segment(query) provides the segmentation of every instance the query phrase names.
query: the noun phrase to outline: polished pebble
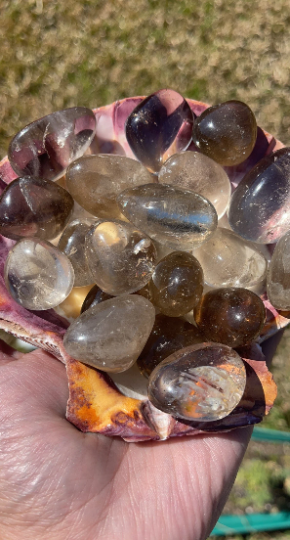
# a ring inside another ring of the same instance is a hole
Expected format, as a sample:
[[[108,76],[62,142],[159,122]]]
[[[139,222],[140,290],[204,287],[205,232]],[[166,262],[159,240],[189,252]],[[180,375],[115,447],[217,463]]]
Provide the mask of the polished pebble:
[[[163,89],[152,94],[143,100],[133,111],[129,116],[126,122],[126,134],[127,140],[133,152],[141,163],[143,163],[151,172],[158,172],[164,160],[173,153],[185,150],[191,142],[192,134],[193,114],[186,100],[178,93],[169,89]]]
[[[203,297],[201,302],[195,310],[195,320],[198,327],[208,340],[225,344],[231,347],[237,347],[245,345],[256,339],[260,334],[265,322],[265,310],[264,305],[260,297],[251,291],[241,288],[222,288],[207,292]]]
[[[66,176],[66,185],[73,198],[86,210],[96,216],[103,218],[121,218],[121,212],[116,201],[118,194],[128,188],[152,182],[154,178],[143,165],[137,161],[124,156],[104,154],[85,156],[73,162],[68,168]]]
[[[246,241],[229,229],[221,228],[217,228],[216,230],[206,243],[194,251],[194,255],[199,261],[203,269],[205,283],[210,286],[215,287],[238,287],[251,288],[265,282],[267,270],[267,262],[265,258],[255,245]]]
[[[96,285],[94,285],[90,290],[85,298],[81,308],[81,313],[83,313],[89,309],[91,307],[93,307],[104,301],[112,298],[112,296],[105,293]]]
[[[267,295],[272,305],[277,309],[286,311],[290,310],[290,231],[280,239],[275,248],[269,267],[267,279]]]
[[[238,354],[229,347],[221,344],[205,343],[187,347],[174,353],[156,367],[149,378],[148,391],[148,396],[153,405],[162,411],[181,419],[202,422],[210,422],[224,418],[239,404],[244,392],[246,381],[246,372],[244,364]]]
[[[96,119],[92,110],[84,107],[74,107],[52,113],[29,124],[16,134],[9,145],[8,154],[11,165],[17,174],[21,176],[28,175],[49,180],[54,180],[61,177],[68,165],[75,159],[79,158],[89,146],[94,136],[96,128]]]
[[[121,210],[128,220],[144,231],[151,237],[160,242],[164,242],[175,245],[179,249],[184,246],[193,249],[207,240],[217,227],[218,220],[216,211],[211,203],[206,199],[200,195],[190,191],[163,184],[149,184],[126,190],[118,196],[118,200]]]
[[[170,157],[164,164],[159,172],[158,179],[160,183],[173,185],[177,187],[193,191],[201,195],[210,201],[216,209],[219,219],[224,215],[229,203],[231,192],[231,184],[228,176],[222,167],[213,160],[201,153],[188,151],[189,152],[177,153]]]
[[[181,318],[175,317],[168,317],[162,314],[157,314],[152,331],[137,361],[137,365],[144,376],[148,377],[156,366],[163,360],[175,352],[190,345],[200,343],[205,340],[202,335],[196,327]]]
[[[233,230],[238,234],[244,238],[251,241],[264,244],[276,243],[290,228],[290,148],[284,148],[263,158],[258,164],[245,175],[233,194],[230,205],[229,212],[229,222]]]
[[[148,285],[150,290],[153,304],[164,314],[170,317],[179,317],[189,312],[197,305],[201,298],[203,290],[203,272],[200,264],[197,259],[188,253],[177,251],[168,255],[161,260],[156,267],[151,280]]]
[[[74,287],[83,287],[94,283],[90,274],[85,255],[85,238],[90,229],[97,220],[86,218],[79,220],[75,220],[69,223],[63,232],[58,244],[58,248],[67,255],[73,267],[75,276]]]
[[[155,317],[155,309],[149,301],[138,295],[125,295],[102,302],[90,308],[72,323],[64,337],[64,346],[68,353],[74,358],[101,370],[109,372],[121,372],[130,368],[137,359],[145,344],[151,332]]]
[[[200,151],[224,166],[231,166],[240,164],[250,155],[254,147],[257,136],[257,126],[254,114],[248,106],[243,102],[232,100],[208,108],[196,119],[193,129],[193,140]]]
[[[150,280],[157,261],[157,254],[153,241],[144,233],[131,224],[118,220],[113,221],[103,221],[90,230],[86,237],[86,257],[90,272],[94,282],[105,292],[111,295],[116,295],[135,292],[143,287]]]
[[[24,237],[32,237],[36,236],[41,239],[47,240],[51,240],[61,233],[73,210],[74,202],[69,193],[64,189],[58,185],[48,180],[42,180],[30,177],[21,177],[13,181],[6,187],[1,196],[0,201],[0,234],[6,237],[17,240]]]
[[[69,295],[73,285],[74,278],[74,274],[72,266],[68,258],[59,250],[50,244],[44,241],[32,238],[20,240],[10,251],[5,266],[5,281],[7,289],[13,298],[24,307],[30,310],[45,310],[57,306]]]

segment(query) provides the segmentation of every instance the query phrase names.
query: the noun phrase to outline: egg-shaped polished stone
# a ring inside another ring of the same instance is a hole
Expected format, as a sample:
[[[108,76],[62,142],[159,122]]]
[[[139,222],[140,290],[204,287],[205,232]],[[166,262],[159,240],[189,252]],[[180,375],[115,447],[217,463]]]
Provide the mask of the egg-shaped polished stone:
[[[137,359],[145,344],[153,327],[155,316],[155,310],[152,304],[146,299],[138,295],[123,295],[116,298],[112,298],[90,308],[74,321],[69,328],[64,338],[64,345],[68,353],[74,358],[101,370],[109,372],[121,372],[130,368]]]
[[[153,328],[144,348],[141,353],[137,361],[137,365],[144,376],[148,377],[157,365],[166,358],[175,352],[187,346],[203,342],[204,338],[197,328],[182,318],[174,317],[168,317],[160,313],[156,316]]]
[[[235,232],[244,238],[251,241],[264,244],[275,243],[290,229],[290,148],[284,148],[265,157],[252,169],[245,175],[233,194],[230,205],[229,212],[229,221],[232,228]]]
[[[62,231],[72,212],[74,204],[73,199],[67,191],[58,185],[48,180],[42,180],[30,177],[21,177],[11,182],[4,190],[0,198],[0,234],[11,239],[17,240],[23,237],[32,237],[36,236],[41,239],[48,240],[55,238]]]
[[[73,162],[68,168],[66,176],[66,185],[73,198],[87,211],[101,218],[120,218],[122,215],[116,200],[118,195],[126,189],[132,187],[153,182],[154,178],[142,164],[137,161],[124,156],[104,154],[85,156]]]
[[[221,288],[206,292],[200,303],[195,310],[195,320],[198,327],[208,340],[225,344],[231,347],[237,347],[245,345],[256,339],[261,332],[264,324],[266,315],[264,305],[260,297],[253,292],[242,288]]]
[[[90,230],[86,237],[86,256],[89,269],[94,281],[103,291],[111,295],[116,295],[134,292],[146,285],[150,279],[154,270],[157,260],[157,254],[153,241],[144,233],[131,224],[118,220],[113,221],[102,221]]]
[[[72,266],[68,258],[59,250],[47,242],[33,238],[19,240],[10,251],[5,266],[5,281],[7,289],[13,298],[20,304],[27,309],[34,310],[45,310],[57,306],[70,294],[73,284],[74,278],[74,274]]]
[[[202,422],[210,422],[224,418],[237,406],[243,395],[246,383],[246,371],[243,361],[233,349],[222,344],[204,343],[187,347],[174,353],[156,367],[149,378],[148,391],[148,397],[155,407],[171,415],[181,419]]]
[[[157,306],[162,313],[171,317],[179,317],[189,312],[197,305],[201,298],[203,290],[203,272],[200,264],[197,259],[187,252],[177,251],[171,253],[162,259],[157,265],[155,269],[149,285],[153,304]]]
[[[243,102],[232,100],[208,108],[196,119],[193,129],[193,140],[197,147],[205,154],[224,166],[228,166],[237,165],[243,162],[251,153],[254,147],[257,136],[257,126],[255,116],[249,107]]]
[[[229,203],[231,192],[231,184],[228,176],[222,167],[212,159],[198,152],[187,151],[187,152],[178,153],[173,155],[165,162],[160,171],[158,177],[159,182],[172,185],[198,193],[210,201],[216,209],[219,219],[224,215]]]
[[[71,222],[67,225],[58,243],[58,248],[67,255],[73,267],[75,276],[74,287],[83,287],[92,284],[93,280],[90,274],[85,254],[85,238],[90,229],[98,220],[88,218],[84,218],[82,219],[78,219]]]
[[[275,248],[269,267],[267,279],[267,295],[272,305],[277,309],[286,311],[290,310],[290,231],[280,239]]]
[[[21,176],[28,175],[49,180],[54,180],[61,177],[67,166],[75,159],[81,156],[89,146],[94,136],[96,128],[96,119],[92,110],[84,107],[74,107],[52,113],[29,124],[16,134],[10,143],[8,151],[8,155],[11,165],[17,174]]]
[[[81,313],[83,313],[89,309],[89,308],[99,304],[100,303],[104,301],[112,298],[112,296],[107,294],[103,291],[96,285],[94,285],[90,290],[87,295],[82,305],[81,309]]]
[[[194,255],[199,261],[203,269],[205,283],[210,286],[215,287],[239,287],[250,288],[262,283],[266,280],[267,262],[264,256],[254,244],[246,241],[229,229],[221,228],[217,228],[207,242],[194,251]]]
[[[178,93],[169,89],[162,89],[152,94],[143,100],[132,112],[127,119],[125,128],[127,140],[133,152],[141,163],[143,163],[151,172],[158,172],[164,160],[172,153],[185,150],[191,142],[193,120],[194,116],[186,100]]]
[[[126,190],[118,196],[118,200],[121,210],[128,220],[147,233],[150,237],[155,238],[157,241],[164,242],[180,247],[185,246],[193,249],[207,240],[217,227],[218,220],[216,211],[212,204],[206,199],[200,195],[190,191],[163,184],[149,184]]]

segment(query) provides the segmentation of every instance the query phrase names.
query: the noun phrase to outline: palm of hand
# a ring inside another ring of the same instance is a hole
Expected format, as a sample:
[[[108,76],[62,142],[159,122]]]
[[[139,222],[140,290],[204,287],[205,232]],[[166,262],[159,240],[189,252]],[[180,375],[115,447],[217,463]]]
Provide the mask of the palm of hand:
[[[0,450],[0,536],[2,540],[85,540],[140,540],[201,540],[207,537],[219,516],[230,489],[247,444],[251,430],[243,429],[226,434],[157,443],[129,443],[95,434],[83,434],[65,420],[65,410],[68,391],[64,366],[48,354],[39,350],[25,355],[15,354],[13,358],[1,352],[0,365],[0,415],[1,427]]]

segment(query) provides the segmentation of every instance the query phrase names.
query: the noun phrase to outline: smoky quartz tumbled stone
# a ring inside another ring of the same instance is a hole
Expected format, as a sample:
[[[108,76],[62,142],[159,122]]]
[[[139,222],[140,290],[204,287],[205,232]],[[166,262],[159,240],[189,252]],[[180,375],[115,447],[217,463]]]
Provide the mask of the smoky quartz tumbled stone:
[[[104,154],[85,156],[73,162],[68,168],[66,175],[66,187],[74,199],[86,210],[92,214],[102,218],[120,218],[122,215],[116,200],[118,195],[123,191],[128,188],[152,182],[154,178],[142,164],[137,161],[124,156]]]
[[[158,172],[163,162],[172,148],[174,149],[171,153],[185,150],[191,142],[192,134],[193,114],[186,100],[178,93],[169,89],[162,89],[152,94],[143,100],[132,112],[127,119],[125,128],[127,140],[133,152],[141,163],[143,163],[151,172]]]
[[[11,239],[17,240],[23,237],[32,237],[36,236],[41,239],[48,240],[55,238],[63,229],[73,209],[74,203],[73,199],[67,191],[55,183],[48,180],[42,180],[30,177],[20,177],[10,183],[3,192],[0,199],[0,234]]]
[[[203,297],[200,303],[195,310],[195,320],[198,327],[208,340],[225,344],[231,347],[237,347],[245,345],[256,339],[260,334],[264,324],[266,315],[264,305],[260,297],[251,291],[241,288],[222,288],[207,292]]]
[[[154,370],[149,378],[148,391],[148,396],[153,405],[162,411],[181,419],[189,421],[208,422],[219,420],[230,414],[240,401],[244,392],[246,381],[246,371],[243,361],[235,351],[225,345],[210,343],[204,343],[187,347],[176,352],[160,363]]]
[[[94,285],[90,290],[85,298],[81,308],[81,313],[83,313],[89,309],[89,308],[99,304],[100,303],[104,301],[112,298],[112,296],[107,294],[103,291],[96,285]]]
[[[257,136],[257,126],[255,116],[249,107],[243,102],[232,100],[208,108],[195,120],[193,131],[193,140],[200,151],[224,166],[238,165],[246,159],[251,153],[254,147]]]
[[[275,248],[269,267],[267,279],[267,291],[268,297],[272,305],[277,309],[285,311],[290,311],[290,231],[280,239]],[[288,318],[288,314],[281,314],[287,318]]]
[[[20,304],[27,309],[32,310],[45,310],[55,307],[65,300],[71,291],[74,279],[74,274],[72,266],[68,258],[59,249],[44,241],[33,238],[19,240],[10,251],[5,266],[5,280],[6,286],[12,297]]]
[[[121,372],[130,368],[137,359],[145,344],[152,329],[155,317],[155,310],[152,304],[146,299],[138,295],[123,295],[116,298],[112,298],[90,308],[74,321],[69,328],[64,338],[64,345],[67,351],[72,357],[101,370],[109,372]]]
[[[149,284],[149,288],[153,304],[157,306],[162,313],[170,317],[179,317],[189,312],[197,305],[201,298],[203,290],[203,272],[200,264],[195,257],[188,253],[180,251],[170,253],[157,264]]]
[[[16,134],[9,145],[8,154],[11,165],[17,174],[21,176],[28,175],[49,180],[54,180],[60,177],[71,162],[81,156],[89,146],[94,136],[96,128],[96,119],[92,110],[84,107],[74,107],[52,113],[29,124]]]

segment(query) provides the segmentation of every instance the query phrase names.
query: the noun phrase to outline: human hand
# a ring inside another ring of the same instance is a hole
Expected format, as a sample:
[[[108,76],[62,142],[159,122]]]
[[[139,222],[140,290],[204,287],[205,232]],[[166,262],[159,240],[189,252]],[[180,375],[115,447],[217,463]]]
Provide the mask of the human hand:
[[[251,435],[251,428],[235,430],[228,433],[193,437],[159,443],[127,443],[122,440],[79,431],[64,418],[68,393],[65,366],[40,349],[26,355],[14,352],[1,342],[0,365],[0,536],[1,540],[197,540],[206,539],[218,519],[231,488]],[[269,358],[272,354],[280,337],[275,336],[268,344],[267,352]]]

